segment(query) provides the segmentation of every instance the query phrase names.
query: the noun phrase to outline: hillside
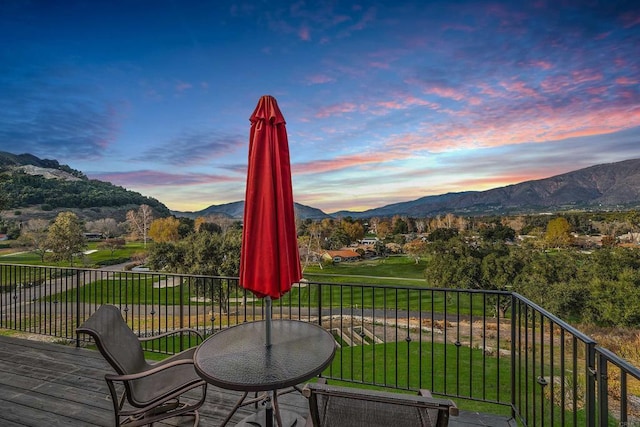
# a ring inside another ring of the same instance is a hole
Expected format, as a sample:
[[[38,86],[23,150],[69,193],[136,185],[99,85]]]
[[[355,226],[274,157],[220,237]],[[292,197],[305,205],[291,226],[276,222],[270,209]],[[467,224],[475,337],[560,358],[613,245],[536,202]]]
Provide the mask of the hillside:
[[[173,215],[193,218],[200,217],[221,215],[229,218],[238,219],[242,219],[244,210],[244,200],[230,203],[218,205],[212,205],[202,210],[194,212],[186,212],[172,211]],[[331,217],[319,209],[299,204],[300,203],[294,203],[294,208],[296,217],[302,219],[321,219]]]
[[[73,169],[66,165],[60,165],[57,160],[41,159],[29,154],[16,155],[0,151],[0,190],[5,200],[5,211],[9,211],[14,219],[27,220],[33,218],[53,218],[59,211],[73,211],[82,218],[90,220],[99,218],[110,217],[123,221],[127,210],[135,209],[142,204],[150,205],[157,216],[169,215],[169,209],[157,200],[103,181],[89,179],[81,172]]]
[[[363,217],[403,215],[421,217],[447,213],[462,215],[477,215],[535,213],[573,209],[627,209],[640,207],[640,158],[613,163],[598,165],[543,179],[535,180],[479,192],[464,192],[425,197],[412,201],[393,204],[361,212],[341,211],[332,215]]]

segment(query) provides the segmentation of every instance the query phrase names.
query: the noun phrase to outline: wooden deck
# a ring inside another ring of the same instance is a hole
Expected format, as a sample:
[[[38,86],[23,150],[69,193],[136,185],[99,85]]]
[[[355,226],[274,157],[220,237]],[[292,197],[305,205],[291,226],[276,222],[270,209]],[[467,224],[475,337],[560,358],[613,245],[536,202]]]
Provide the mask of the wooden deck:
[[[104,377],[111,369],[97,351],[71,346],[4,336],[0,336],[0,425],[4,427],[23,426],[113,426],[113,411]],[[207,401],[200,411],[201,415],[200,426],[219,426],[239,397],[239,393],[210,386],[207,393]],[[450,425],[454,427],[490,426],[499,427],[516,425],[514,421],[501,417],[462,411],[460,416],[451,418]],[[289,393],[278,398],[282,408],[306,416],[307,406],[305,399],[299,393]],[[228,425],[233,425],[255,412],[252,405],[238,410]],[[193,417],[174,418],[168,423],[155,423],[159,426],[192,426]]]

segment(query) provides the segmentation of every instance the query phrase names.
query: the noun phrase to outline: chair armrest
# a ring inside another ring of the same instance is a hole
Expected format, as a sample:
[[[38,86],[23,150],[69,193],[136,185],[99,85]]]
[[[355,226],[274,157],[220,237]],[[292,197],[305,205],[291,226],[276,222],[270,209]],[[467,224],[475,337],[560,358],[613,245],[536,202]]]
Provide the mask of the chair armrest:
[[[138,337],[139,341],[144,342],[150,341],[161,338],[173,335],[180,333],[186,333],[184,332],[192,333],[198,336],[202,342],[205,339],[201,332],[200,332],[195,329],[191,328],[183,328],[175,330],[166,332],[161,334],[148,337]]]
[[[449,412],[450,416],[459,416],[459,410],[457,406],[455,405],[455,401],[454,404],[449,408]]]
[[[452,416],[458,416],[459,414],[459,410],[457,406],[456,407],[455,402],[451,401],[453,404],[449,409],[449,415]],[[431,391],[427,389],[420,389],[418,394],[421,396],[432,398],[433,397]]]
[[[105,379],[109,381],[128,381],[135,380],[149,376],[164,370],[172,368],[181,365],[189,364],[193,365],[194,363],[192,359],[180,359],[161,365],[152,367],[152,368],[138,373],[122,375],[118,374],[106,374]]]
[[[301,393],[305,398],[309,398],[310,397],[312,392],[311,391],[307,383],[303,388],[302,387]],[[317,382],[315,383],[320,384],[327,385],[327,379],[323,377],[318,377]]]
[[[421,396],[428,397],[433,397],[431,391],[427,389],[420,389],[418,394]]]

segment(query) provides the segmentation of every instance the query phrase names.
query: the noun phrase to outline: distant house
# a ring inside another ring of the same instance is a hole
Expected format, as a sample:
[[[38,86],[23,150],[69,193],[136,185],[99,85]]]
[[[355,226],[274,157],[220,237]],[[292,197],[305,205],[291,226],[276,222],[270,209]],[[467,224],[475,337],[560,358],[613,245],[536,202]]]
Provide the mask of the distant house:
[[[8,235],[6,234],[0,234],[0,241],[4,241],[9,239]]]
[[[322,256],[322,259],[335,263],[346,262],[351,262],[360,260],[361,258],[359,253],[352,250],[343,249],[345,250],[329,251],[325,251]]]
[[[361,245],[374,245],[380,240],[376,237],[374,238],[363,238],[360,242]]]
[[[104,238],[103,237],[102,233],[88,232],[84,232],[86,233],[83,233],[85,238],[90,241],[98,241]]]

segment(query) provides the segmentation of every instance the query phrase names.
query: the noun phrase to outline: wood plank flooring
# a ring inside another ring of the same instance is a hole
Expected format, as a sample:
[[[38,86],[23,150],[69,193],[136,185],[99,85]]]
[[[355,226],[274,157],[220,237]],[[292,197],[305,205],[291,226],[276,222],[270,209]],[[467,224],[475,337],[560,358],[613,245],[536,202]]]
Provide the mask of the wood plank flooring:
[[[112,406],[103,374],[113,371],[97,351],[62,344],[37,341],[0,335],[0,426],[6,427],[25,426],[37,427],[52,426],[114,426]],[[200,426],[219,426],[239,398],[240,393],[209,386],[207,393],[207,401],[200,411],[201,417]],[[450,425],[454,427],[487,425],[499,427],[516,425],[513,421],[485,414],[469,413],[462,412],[461,416],[452,418]],[[282,409],[306,416],[307,412],[307,401],[298,392],[282,395],[279,400]],[[239,409],[228,425],[234,425],[256,411],[252,405]],[[173,418],[166,423],[157,423],[158,426],[188,426],[193,424],[193,417]]]

